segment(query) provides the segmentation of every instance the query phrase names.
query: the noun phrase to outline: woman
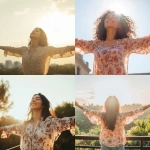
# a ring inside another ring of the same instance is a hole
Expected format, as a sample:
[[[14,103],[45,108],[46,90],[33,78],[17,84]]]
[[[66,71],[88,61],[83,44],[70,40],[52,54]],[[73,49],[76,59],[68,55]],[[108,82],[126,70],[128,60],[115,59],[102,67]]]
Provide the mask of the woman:
[[[21,150],[33,150],[31,149],[38,150],[53,150],[53,147],[54,143],[57,139],[61,133],[62,131],[69,130],[73,129],[75,125],[75,118],[73,117],[66,117],[61,119],[53,117],[50,112],[49,110],[50,108],[50,103],[47,98],[43,95],[39,93],[34,95],[31,100],[28,115],[28,119],[24,123],[18,124],[2,127],[0,127],[0,132],[4,131],[8,136],[10,133],[15,131],[15,134],[17,134],[21,136],[21,142],[20,146]]]
[[[114,11],[108,10],[97,19],[95,23],[96,27],[94,37],[95,40],[88,41],[76,39],[76,43],[75,45],[77,49],[76,48],[76,53],[81,54],[93,53],[94,57],[93,74],[98,75],[124,75],[128,74],[128,60],[131,53],[146,54],[150,52],[150,36],[134,39],[131,37],[136,36],[134,27],[134,23],[131,19],[131,18],[122,14],[120,15],[116,14]]]
[[[13,56],[22,57],[22,67],[24,74],[29,75],[43,75],[47,74],[49,67],[50,59],[53,58],[62,58],[69,57],[74,55],[74,50],[75,50],[74,46],[70,46],[55,48],[57,47],[48,46],[47,39],[47,37],[44,31],[40,28],[36,28],[31,32],[30,37],[31,41],[29,43],[29,47],[21,47],[17,48],[5,46],[0,46],[0,49],[5,50],[4,53],[5,56],[9,55]]]
[[[129,112],[120,112],[120,106],[119,102],[115,96],[109,96],[105,102],[102,112],[91,110],[80,105],[76,102],[76,106],[83,110],[84,114],[89,118],[92,123],[96,124],[101,126],[101,129],[99,138],[101,146],[101,150],[124,150],[124,146],[126,142],[126,137],[124,127],[127,124],[131,123],[134,119],[143,114],[144,110],[150,107],[150,105],[147,105]]]

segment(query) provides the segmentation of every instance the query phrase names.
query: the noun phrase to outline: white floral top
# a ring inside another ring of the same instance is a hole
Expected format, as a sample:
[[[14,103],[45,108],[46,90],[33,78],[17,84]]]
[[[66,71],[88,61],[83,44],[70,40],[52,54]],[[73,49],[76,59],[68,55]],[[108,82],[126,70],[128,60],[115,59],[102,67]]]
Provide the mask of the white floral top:
[[[81,54],[92,53],[95,55],[94,56],[93,75],[126,75],[128,72],[128,60],[131,53],[146,54],[150,52],[150,36],[148,36],[146,37],[134,39],[130,38],[126,38],[118,40],[117,40],[115,44],[109,46],[105,46],[104,43],[104,41],[97,40],[93,40],[89,41],[81,40],[76,39],[76,53]]]
[[[33,132],[32,127],[32,122],[30,122],[25,125],[25,123],[21,124],[17,124],[8,126],[5,126],[5,128],[4,132],[7,134],[13,133],[17,134],[21,136],[21,142],[20,146],[21,150],[52,150],[53,148],[54,143],[57,139],[61,133],[63,131],[68,130],[74,128],[75,117],[66,117],[61,119],[52,117],[53,116],[48,116],[45,121],[39,120],[41,121],[38,121],[36,126],[35,127]]]
[[[136,109],[134,111],[118,113],[116,122],[115,127],[115,129],[113,131],[106,128],[102,119],[102,114],[103,112],[96,111],[92,110],[89,109],[84,107],[83,109],[85,114],[90,120],[93,123],[101,126],[100,137],[99,135],[100,144],[105,146],[112,147],[117,147],[125,145],[126,141],[126,137],[124,128],[125,124],[129,124],[130,123],[136,118],[140,115],[142,115],[144,111],[143,108],[143,107]]]
[[[22,57],[22,67],[24,74],[29,75],[43,75],[47,74],[49,67],[51,57],[52,58],[61,58],[73,56],[75,52],[75,50],[74,46],[70,46],[57,48],[50,46],[43,47],[39,46],[36,50],[32,50],[34,51],[34,54],[30,48],[28,47],[21,47],[17,48],[4,46],[2,48],[4,51],[5,49],[4,54],[5,56],[9,55],[13,56]]]

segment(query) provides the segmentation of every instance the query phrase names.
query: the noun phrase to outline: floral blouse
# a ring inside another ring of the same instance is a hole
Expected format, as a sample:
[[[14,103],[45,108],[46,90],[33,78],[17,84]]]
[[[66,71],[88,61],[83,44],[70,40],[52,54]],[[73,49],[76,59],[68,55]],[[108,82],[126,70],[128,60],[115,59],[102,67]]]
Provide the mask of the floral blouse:
[[[74,46],[70,46],[57,48],[50,46],[43,47],[39,46],[36,50],[32,50],[35,52],[32,52],[29,47],[22,47],[16,48],[12,47],[2,46],[2,49],[5,50],[4,53],[5,56],[9,55],[13,56],[22,57],[22,67],[24,74],[29,75],[43,75],[47,74],[49,67],[51,57],[52,58],[61,58],[73,56],[75,52],[75,50]]]
[[[92,110],[89,109],[84,107],[83,109],[84,113],[90,120],[93,123],[101,126],[100,137],[99,135],[100,144],[105,146],[112,147],[119,147],[125,145],[126,141],[126,137],[124,128],[125,124],[129,124],[130,123],[136,118],[140,115],[142,115],[144,111],[143,108],[143,107],[136,109],[134,111],[118,113],[116,121],[115,128],[113,131],[106,128],[102,119],[102,114],[103,112],[96,111]]]
[[[26,124],[25,123],[12,125],[8,126],[5,126],[5,128],[4,132],[7,134],[14,133],[21,136],[21,141],[20,146],[21,150],[52,150],[53,148],[54,143],[57,139],[61,133],[63,131],[68,130],[74,128],[75,117],[66,117],[61,119],[52,117],[53,116],[48,116],[45,121],[42,121],[42,118],[39,122],[38,120],[33,132],[32,125],[33,125],[32,122],[30,122]]]
[[[89,41],[81,40],[76,39],[76,53],[81,54],[93,53],[95,55],[94,56],[93,75],[126,75],[128,72],[128,63],[129,57],[131,53],[146,54],[150,52],[150,36],[146,36],[148,37],[139,38],[135,39],[129,38],[120,39],[116,41],[116,43],[109,46],[105,46],[104,43],[104,41],[97,40],[93,40]]]

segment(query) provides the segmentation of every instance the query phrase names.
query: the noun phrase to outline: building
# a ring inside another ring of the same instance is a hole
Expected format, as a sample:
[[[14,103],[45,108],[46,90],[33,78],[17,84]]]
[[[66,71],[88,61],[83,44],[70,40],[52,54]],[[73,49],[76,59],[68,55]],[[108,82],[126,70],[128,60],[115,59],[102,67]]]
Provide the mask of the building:
[[[5,63],[5,68],[12,68],[13,66],[12,61],[10,60],[6,60]]]
[[[3,63],[0,63],[0,69],[4,68],[4,67]]]
[[[86,63],[83,59],[83,55],[77,54],[76,53],[75,60],[75,74],[78,75],[89,75],[89,74],[91,70],[89,69],[89,65],[87,61]]]
[[[15,61],[13,65],[13,68],[16,68],[21,67],[21,63],[19,61]]]

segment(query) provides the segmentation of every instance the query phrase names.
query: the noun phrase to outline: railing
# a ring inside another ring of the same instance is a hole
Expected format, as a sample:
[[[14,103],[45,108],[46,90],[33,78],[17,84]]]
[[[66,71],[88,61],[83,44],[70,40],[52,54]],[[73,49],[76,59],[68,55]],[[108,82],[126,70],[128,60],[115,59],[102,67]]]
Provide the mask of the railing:
[[[17,148],[21,146],[19,145],[13,147],[11,148],[5,150],[14,150],[12,149]]]
[[[127,136],[126,138],[127,142],[129,140],[136,141],[134,140],[139,141],[140,141],[140,146],[125,146],[125,149],[128,150],[126,149],[130,150],[132,149],[133,150],[150,150],[150,146],[144,146],[143,142],[145,141],[149,141],[150,143],[150,136]],[[86,136],[76,135],[75,138],[77,140],[99,140],[99,137],[97,136]],[[79,145],[75,145],[75,150],[80,150],[82,148],[86,149],[87,148],[91,148],[91,150],[101,149],[100,148],[102,147],[100,146],[93,146]]]

